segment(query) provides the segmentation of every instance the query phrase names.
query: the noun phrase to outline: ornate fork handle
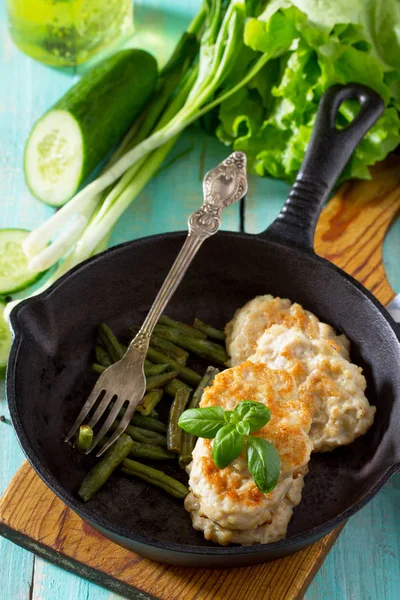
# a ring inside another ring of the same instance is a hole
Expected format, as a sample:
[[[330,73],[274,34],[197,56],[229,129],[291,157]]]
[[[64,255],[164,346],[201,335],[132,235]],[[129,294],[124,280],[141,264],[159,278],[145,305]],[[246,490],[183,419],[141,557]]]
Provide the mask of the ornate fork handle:
[[[243,198],[247,190],[246,165],[246,155],[240,152],[234,152],[223,162],[205,175],[203,182],[204,201],[202,207],[191,215],[188,220],[188,235],[153,304],[140,330],[130,345],[128,352],[133,347],[143,355],[147,353],[151,335],[155,325],[185,274],[194,257],[205,240],[219,231],[221,223],[221,214],[223,209]]]

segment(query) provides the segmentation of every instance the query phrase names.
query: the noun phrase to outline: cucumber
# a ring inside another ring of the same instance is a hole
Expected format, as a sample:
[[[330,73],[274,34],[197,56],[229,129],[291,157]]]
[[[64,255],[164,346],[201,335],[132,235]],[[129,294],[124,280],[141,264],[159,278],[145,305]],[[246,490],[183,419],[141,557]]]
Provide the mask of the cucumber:
[[[38,272],[32,272],[28,267],[28,259],[22,248],[22,244],[30,232],[26,230],[18,229],[0,229],[0,295],[6,295],[18,291],[27,287],[37,280],[42,273]]]
[[[155,89],[157,78],[157,62],[146,50],[128,49],[119,52],[98,65],[84,76],[42,117],[35,124],[26,145],[24,161],[26,182],[32,193],[41,201],[52,206],[59,207],[66,203],[74,194],[82,183],[124,135],[147,102]]]
[[[12,340],[11,335],[10,329],[7,323],[4,318],[4,310],[6,306],[5,302],[0,301],[0,370],[2,370],[6,367],[7,363]]]

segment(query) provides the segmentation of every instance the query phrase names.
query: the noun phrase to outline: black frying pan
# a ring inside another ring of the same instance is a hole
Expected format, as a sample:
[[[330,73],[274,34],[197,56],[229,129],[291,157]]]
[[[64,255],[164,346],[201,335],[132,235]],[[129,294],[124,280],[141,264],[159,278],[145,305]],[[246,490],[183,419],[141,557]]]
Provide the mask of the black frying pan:
[[[373,91],[358,85],[331,88],[321,102],[313,135],[301,171],[285,205],[276,221],[260,236],[222,232],[205,243],[177,291],[168,309],[171,316],[190,322],[195,315],[222,328],[237,308],[256,295],[270,293],[296,301],[351,339],[353,360],[362,366],[368,383],[367,394],[371,403],[377,406],[375,422],[369,432],[349,446],[330,453],[313,455],[301,503],[296,509],[285,540],[268,545],[220,547],[204,540],[203,535],[193,530],[182,503],[143,483],[115,474],[93,500],[84,505],[77,497],[76,491],[93,458],[81,455],[63,442],[66,435],[94,383],[90,368],[97,324],[105,320],[121,335],[130,323],[142,321],[184,240],[187,232],[149,237],[116,247],[74,269],[43,294],[18,305],[10,316],[15,335],[7,375],[7,392],[13,424],[22,447],[33,467],[54,492],[79,515],[112,540],[155,560],[190,566],[240,566],[271,560],[293,552],[317,540],[362,507],[400,467],[400,349],[399,330],[387,312],[371,294],[352,278],[314,253],[312,246],[315,225],[322,205],[356,145],[382,112],[382,101]],[[361,106],[358,116],[345,130],[336,130],[335,121],[339,103],[348,98],[356,98]],[[174,465],[167,467],[169,473],[184,480],[186,475]]]

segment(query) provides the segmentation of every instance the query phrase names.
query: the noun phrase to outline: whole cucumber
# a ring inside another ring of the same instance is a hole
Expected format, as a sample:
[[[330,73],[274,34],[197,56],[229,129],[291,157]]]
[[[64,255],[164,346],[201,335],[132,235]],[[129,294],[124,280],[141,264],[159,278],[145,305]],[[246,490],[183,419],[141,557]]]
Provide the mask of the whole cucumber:
[[[27,184],[35,196],[44,203],[54,206],[61,206],[72,197],[79,187],[95,168],[107,155],[127,131],[146,104],[155,89],[158,75],[156,62],[152,55],[140,49],[127,49],[117,53],[99,64],[86,74],[42,117],[35,124],[26,145],[25,152],[25,175]]]

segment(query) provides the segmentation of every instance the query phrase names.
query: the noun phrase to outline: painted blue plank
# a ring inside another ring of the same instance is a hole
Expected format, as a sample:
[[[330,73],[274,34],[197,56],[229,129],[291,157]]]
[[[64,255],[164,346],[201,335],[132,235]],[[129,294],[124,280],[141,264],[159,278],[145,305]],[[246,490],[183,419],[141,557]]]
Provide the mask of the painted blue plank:
[[[116,600],[122,597],[111,593],[107,590],[64,570],[54,566],[41,559],[36,558],[35,563],[33,592],[31,600]]]
[[[384,262],[389,282],[397,294],[400,293],[400,259],[399,261],[400,253],[400,218],[398,218],[390,230],[385,241],[384,248]]]
[[[0,227],[22,227],[31,228],[39,224],[52,211],[40,203],[32,203],[32,198],[25,186],[22,174],[23,145],[35,119],[71,85],[72,78],[50,70],[26,57],[13,45],[6,32],[5,3],[0,4],[0,30],[2,86],[0,100],[0,196],[1,202]],[[32,583],[33,555],[0,537],[0,597],[12,600],[29,598]],[[0,422],[0,496],[4,491],[10,480],[22,462],[23,456],[10,425]],[[8,416],[8,412],[4,398],[3,385],[1,383],[0,400],[0,414]],[[40,85],[32,84],[39,81]]]

